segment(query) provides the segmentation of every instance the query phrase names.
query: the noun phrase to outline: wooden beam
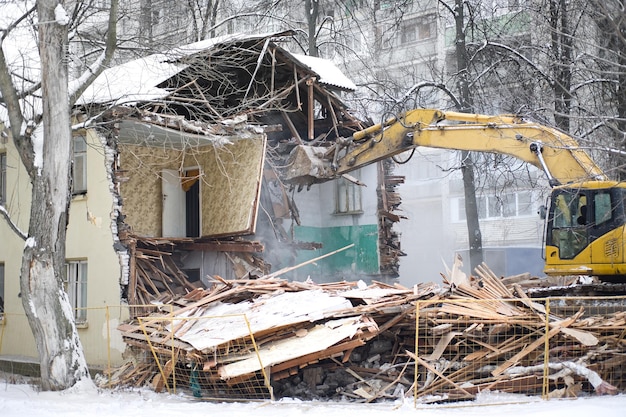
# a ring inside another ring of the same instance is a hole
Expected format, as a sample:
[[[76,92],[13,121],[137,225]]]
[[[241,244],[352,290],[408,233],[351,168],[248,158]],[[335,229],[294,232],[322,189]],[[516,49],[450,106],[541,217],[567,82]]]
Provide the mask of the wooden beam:
[[[249,252],[258,253],[264,251],[264,245],[257,241],[213,241],[209,242],[201,242],[187,243],[179,245],[178,248],[184,250],[198,250],[205,251],[228,252]]]
[[[328,110],[331,116],[333,124],[333,128],[337,137],[339,137],[340,136],[337,125],[338,125],[338,121],[336,115],[334,111],[333,105],[329,95],[327,95]]]
[[[308,118],[307,116],[308,122],[308,139],[312,141],[315,137],[314,126],[314,86],[315,78],[310,78],[306,82],[308,89],[308,103],[307,110]]]
[[[284,119],[292,135],[301,146],[303,143],[302,139],[297,130],[293,122],[289,116],[286,112],[282,112],[283,119]]]
[[[315,363],[321,360],[341,353],[345,351],[352,350],[365,344],[365,341],[358,338],[338,344],[321,351],[315,352],[271,366],[271,374],[285,370],[294,367],[303,367],[310,363]]]

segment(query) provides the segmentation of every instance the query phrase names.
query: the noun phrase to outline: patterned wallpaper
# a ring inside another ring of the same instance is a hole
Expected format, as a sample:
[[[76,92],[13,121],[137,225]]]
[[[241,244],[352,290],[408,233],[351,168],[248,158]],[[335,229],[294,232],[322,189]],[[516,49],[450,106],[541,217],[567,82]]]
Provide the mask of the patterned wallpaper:
[[[214,236],[244,234],[254,230],[265,150],[265,139],[262,135],[253,138],[233,140],[232,144],[220,146],[207,146],[184,151],[155,147],[146,147],[119,144],[121,171],[118,176],[127,179],[121,183],[121,193],[123,200],[123,212],[126,216],[126,222],[135,233],[148,236],[162,236],[162,205],[161,172],[164,169],[182,170],[201,167],[201,200],[202,236]]]
[[[202,236],[211,236],[243,234],[253,231],[255,226],[258,201],[265,150],[265,141],[263,137],[257,137],[250,139],[239,139],[228,145],[221,147],[208,147],[203,149],[201,153],[191,156],[195,162],[201,166],[203,173],[201,188],[202,214]],[[193,166],[192,159],[188,156],[185,162],[187,166]]]
[[[126,217],[126,223],[131,226],[133,231],[137,234],[154,237],[160,237],[162,228],[162,216],[161,169],[177,169],[181,166],[182,154],[180,150],[168,149],[157,147],[144,147],[132,145],[119,145],[121,156],[120,161],[121,169],[126,171],[119,175],[129,179],[121,184],[121,193],[123,200],[122,212]]]

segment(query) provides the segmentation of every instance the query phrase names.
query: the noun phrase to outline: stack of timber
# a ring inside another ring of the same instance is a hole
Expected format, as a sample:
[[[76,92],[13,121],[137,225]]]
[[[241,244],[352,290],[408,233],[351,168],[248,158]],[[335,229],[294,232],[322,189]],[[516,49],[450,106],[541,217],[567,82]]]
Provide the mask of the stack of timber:
[[[156,303],[168,303],[183,295],[203,287],[199,277],[191,278],[179,266],[183,264],[179,257],[184,251],[199,249],[223,253],[232,265],[233,273],[240,278],[261,275],[268,272],[268,267],[254,252],[263,251],[260,242],[229,239],[218,240],[200,241],[189,238],[154,238],[139,236],[126,232],[122,237],[124,243],[129,249],[130,261],[129,284],[126,290],[129,304],[133,306],[131,313],[132,317],[143,316],[153,311],[152,305]]]
[[[604,311],[580,308],[574,314],[562,316],[551,312],[547,303],[529,298],[518,283],[507,285],[483,264],[472,277],[465,277],[456,266],[444,276],[444,285],[420,284],[411,289],[382,283],[342,282],[323,284],[287,281],[273,276],[252,280],[227,281],[217,277],[210,288],[195,290],[162,306],[158,312],[120,327],[124,339],[134,353],[133,362],[111,374],[108,384],[143,385],[149,382],[157,390],[173,385],[171,369],[176,369],[179,389],[195,381],[188,370],[196,368],[203,378],[195,390],[213,398],[216,386],[233,399],[250,398],[250,380],[268,379],[274,397],[345,400],[364,402],[379,401],[414,395],[422,402],[467,400],[486,390],[538,395],[548,392],[553,396],[570,396],[588,394],[614,394],[626,391],[626,312],[622,310]]]

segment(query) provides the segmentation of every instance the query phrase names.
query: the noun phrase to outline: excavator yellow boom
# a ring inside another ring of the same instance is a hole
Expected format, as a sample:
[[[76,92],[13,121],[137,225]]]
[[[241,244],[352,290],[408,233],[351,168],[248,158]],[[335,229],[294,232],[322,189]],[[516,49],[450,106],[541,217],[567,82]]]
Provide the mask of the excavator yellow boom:
[[[285,176],[286,180],[295,184],[323,182],[364,166],[420,146],[425,147],[484,152],[510,155],[534,165],[545,172],[552,185],[556,185],[593,180],[607,180],[603,172],[573,138],[555,129],[508,115],[492,116],[426,109],[415,109],[407,112],[400,117],[391,119],[363,130],[355,132],[351,138],[339,140],[331,148],[298,146],[293,150]]]

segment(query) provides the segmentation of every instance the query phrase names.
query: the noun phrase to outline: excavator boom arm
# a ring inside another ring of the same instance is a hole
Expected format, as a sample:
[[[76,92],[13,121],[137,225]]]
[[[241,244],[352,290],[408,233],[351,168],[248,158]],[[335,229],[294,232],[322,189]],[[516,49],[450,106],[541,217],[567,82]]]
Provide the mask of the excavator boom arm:
[[[416,109],[408,112],[398,118],[394,118],[355,133],[350,140],[338,141],[332,149],[300,146],[293,151],[286,173],[286,181],[294,183],[323,182],[367,165],[420,146],[445,149],[484,152],[509,155],[530,163],[545,171],[553,185],[592,180],[607,180],[604,173],[574,139],[555,129],[526,121],[514,116],[492,116],[424,109]]]

